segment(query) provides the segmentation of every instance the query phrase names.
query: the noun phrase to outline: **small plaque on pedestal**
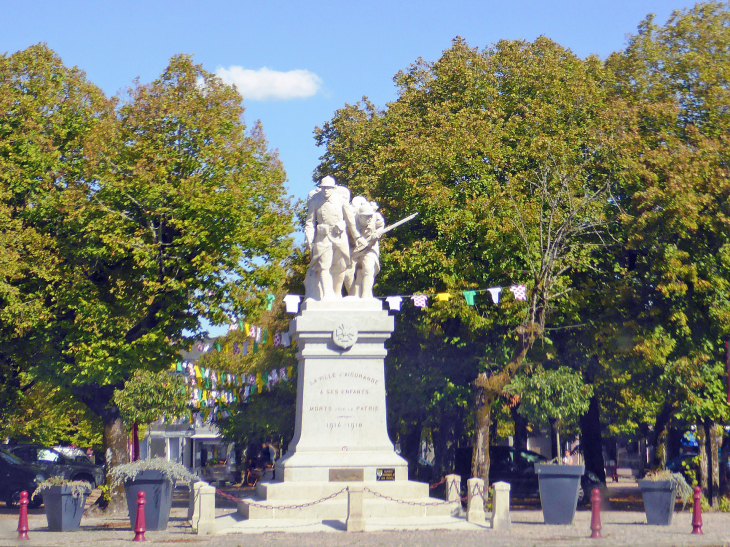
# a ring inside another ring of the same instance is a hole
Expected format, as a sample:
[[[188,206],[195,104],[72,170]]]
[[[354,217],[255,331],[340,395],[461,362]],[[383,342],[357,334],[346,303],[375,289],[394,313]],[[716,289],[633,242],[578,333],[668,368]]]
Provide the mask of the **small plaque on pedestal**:
[[[376,481],[395,481],[395,468],[376,468]]]
[[[329,482],[360,482],[364,481],[364,468],[343,468],[341,469],[329,469]]]

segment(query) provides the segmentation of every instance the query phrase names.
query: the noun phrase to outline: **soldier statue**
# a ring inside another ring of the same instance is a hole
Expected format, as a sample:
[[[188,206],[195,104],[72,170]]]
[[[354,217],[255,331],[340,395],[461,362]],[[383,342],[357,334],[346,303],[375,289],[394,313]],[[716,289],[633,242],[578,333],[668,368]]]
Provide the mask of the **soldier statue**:
[[[377,212],[378,208],[376,202],[369,202],[364,196],[357,196],[352,201],[352,205],[355,210],[355,221],[357,230],[361,237],[360,243],[352,241],[351,250],[351,267],[346,271],[345,286],[349,295],[364,298],[373,298],[373,288],[375,277],[380,270],[379,249],[379,240],[386,223],[381,214]]]
[[[327,176],[321,180],[319,187],[308,194],[307,213],[304,230],[306,244],[312,254],[305,281],[305,298],[317,300],[328,300],[342,297],[343,285],[347,289],[348,295],[363,298],[373,298],[373,288],[375,277],[380,270],[379,249],[379,239],[385,233],[414,218],[416,213],[385,228],[385,222],[375,202],[369,202],[364,196],[358,196],[350,202],[350,190],[337,184],[333,177]]]
[[[349,235],[356,241],[361,239],[355,228],[354,212],[349,204],[350,194],[349,189],[336,185],[334,177],[328,176],[323,178],[318,189],[310,193],[308,200],[308,210],[304,229],[306,244],[312,253],[306,283],[306,298],[325,299],[341,298],[346,270],[351,266]]]

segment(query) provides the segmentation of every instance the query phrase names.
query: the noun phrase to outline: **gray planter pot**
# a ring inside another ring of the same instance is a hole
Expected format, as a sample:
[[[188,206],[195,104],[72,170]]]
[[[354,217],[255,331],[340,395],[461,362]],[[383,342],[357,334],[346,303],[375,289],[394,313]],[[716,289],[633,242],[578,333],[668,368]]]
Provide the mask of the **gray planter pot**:
[[[644,504],[647,524],[654,525],[670,525],[672,521],[676,499],[676,492],[670,480],[661,481],[639,480],[638,485],[642,493]]]
[[[158,471],[147,470],[138,474],[133,481],[125,481],[124,485],[130,521],[132,530],[136,529],[137,507],[137,500],[138,492],[145,491],[145,526],[147,531],[161,531],[167,528],[172,501],[174,484],[171,480],[165,478],[163,474]]]
[[[557,465],[535,464],[535,471],[538,477],[541,502],[545,524],[567,525],[573,522],[578,499],[578,492],[580,485],[580,480],[585,470],[584,465]]]
[[[74,531],[80,529],[80,523],[84,509],[86,499],[88,492],[81,496],[76,498],[73,497],[69,486],[55,486],[43,490],[43,499],[49,530],[54,531]]]

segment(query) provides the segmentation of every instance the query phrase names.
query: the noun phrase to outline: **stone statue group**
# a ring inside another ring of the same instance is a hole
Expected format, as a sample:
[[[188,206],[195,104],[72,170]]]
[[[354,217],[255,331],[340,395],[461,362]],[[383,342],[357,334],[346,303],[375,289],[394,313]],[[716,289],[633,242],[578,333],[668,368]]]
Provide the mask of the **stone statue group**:
[[[380,270],[379,249],[379,239],[384,232],[385,222],[375,202],[371,202],[361,195],[350,200],[350,192],[347,188],[337,185],[334,177],[328,176],[323,178],[318,189],[313,190],[308,197],[308,209],[305,227],[305,241],[311,252],[311,259],[305,282],[306,298],[321,300],[341,298],[343,285],[348,295],[363,298],[373,298],[373,288],[375,277]]]

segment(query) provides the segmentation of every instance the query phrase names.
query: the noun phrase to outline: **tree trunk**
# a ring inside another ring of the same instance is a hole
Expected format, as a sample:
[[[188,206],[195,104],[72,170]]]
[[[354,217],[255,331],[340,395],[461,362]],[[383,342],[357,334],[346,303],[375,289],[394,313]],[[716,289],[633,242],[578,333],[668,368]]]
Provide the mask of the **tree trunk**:
[[[128,435],[118,414],[109,412],[104,415],[104,444],[107,456],[106,464],[107,474],[107,484],[111,485],[111,477],[108,471],[116,466],[128,463]],[[110,498],[107,510],[111,512],[126,512],[127,509],[123,485],[120,485],[109,491]],[[113,414],[117,414],[115,418]]]
[[[707,496],[713,508],[717,508],[719,504],[720,486],[720,472],[718,454],[722,440],[722,427],[713,421],[708,421],[708,437],[710,441],[709,446],[708,463],[710,464],[709,471],[709,483],[711,496]]]
[[[490,418],[489,441],[489,445],[495,444],[498,438],[498,432],[497,434],[498,424],[498,418],[496,414],[492,417],[490,412]]]
[[[720,496],[728,494],[729,488],[728,466],[728,462],[730,454],[730,437],[724,436],[721,445],[721,449],[719,463],[719,469],[720,475],[719,480],[720,492]],[[720,431],[724,435],[724,430],[721,426]]]
[[[671,402],[665,402],[655,421],[654,429],[651,435],[651,439],[654,455],[650,467],[654,469],[660,468],[664,469],[666,467],[667,455],[667,427],[674,413],[674,407]]]
[[[133,456],[132,461],[138,461],[140,458],[140,454],[139,431],[139,425],[136,421],[133,426]]]
[[[562,458],[562,453],[560,445],[559,428],[557,420],[553,418],[549,418],[551,440],[551,444],[552,458],[558,458],[559,462]]]
[[[598,396],[594,394],[590,400],[589,408],[586,414],[581,417],[579,422],[581,433],[581,447],[585,462],[586,470],[590,471],[596,474],[602,482],[606,483],[605,468],[605,463],[603,457],[603,452],[602,437],[600,419],[600,409]]]
[[[706,433],[705,428],[703,423],[697,423],[697,438],[699,453],[699,484],[702,490],[703,495],[709,500],[710,499],[709,492],[708,469],[708,439]]]
[[[527,430],[528,420],[518,412],[519,404],[518,404],[510,408],[510,412],[514,423],[514,428],[515,432],[513,442],[514,447],[521,450],[527,450],[528,432]]]
[[[483,478],[485,491],[489,489],[489,473],[490,463],[489,448],[490,442],[489,433],[492,407],[497,397],[502,395],[505,387],[512,379],[522,365],[529,350],[535,341],[542,333],[544,322],[544,307],[539,307],[538,322],[530,322],[515,329],[519,341],[512,359],[499,373],[489,376],[484,372],[480,373],[474,382],[475,392],[475,435],[472,456],[472,477]]]
[[[108,472],[114,467],[128,462],[128,434],[121,420],[118,408],[112,403],[114,390],[123,388],[123,384],[100,386],[96,384],[71,387],[71,390],[75,397],[87,406],[102,419],[103,429],[103,440],[105,452],[105,461],[107,477],[107,485],[111,485],[111,478]],[[123,485],[109,491],[110,498],[107,507],[107,511],[114,512],[127,512]]]
[[[475,437],[472,454],[472,466],[471,473],[472,477],[481,478],[484,480],[484,491],[487,492],[489,488],[489,470],[490,464],[489,445],[490,441],[489,437],[489,433],[491,422],[491,410],[495,399],[491,397],[484,387],[477,386],[475,400],[476,413],[475,420]]]

